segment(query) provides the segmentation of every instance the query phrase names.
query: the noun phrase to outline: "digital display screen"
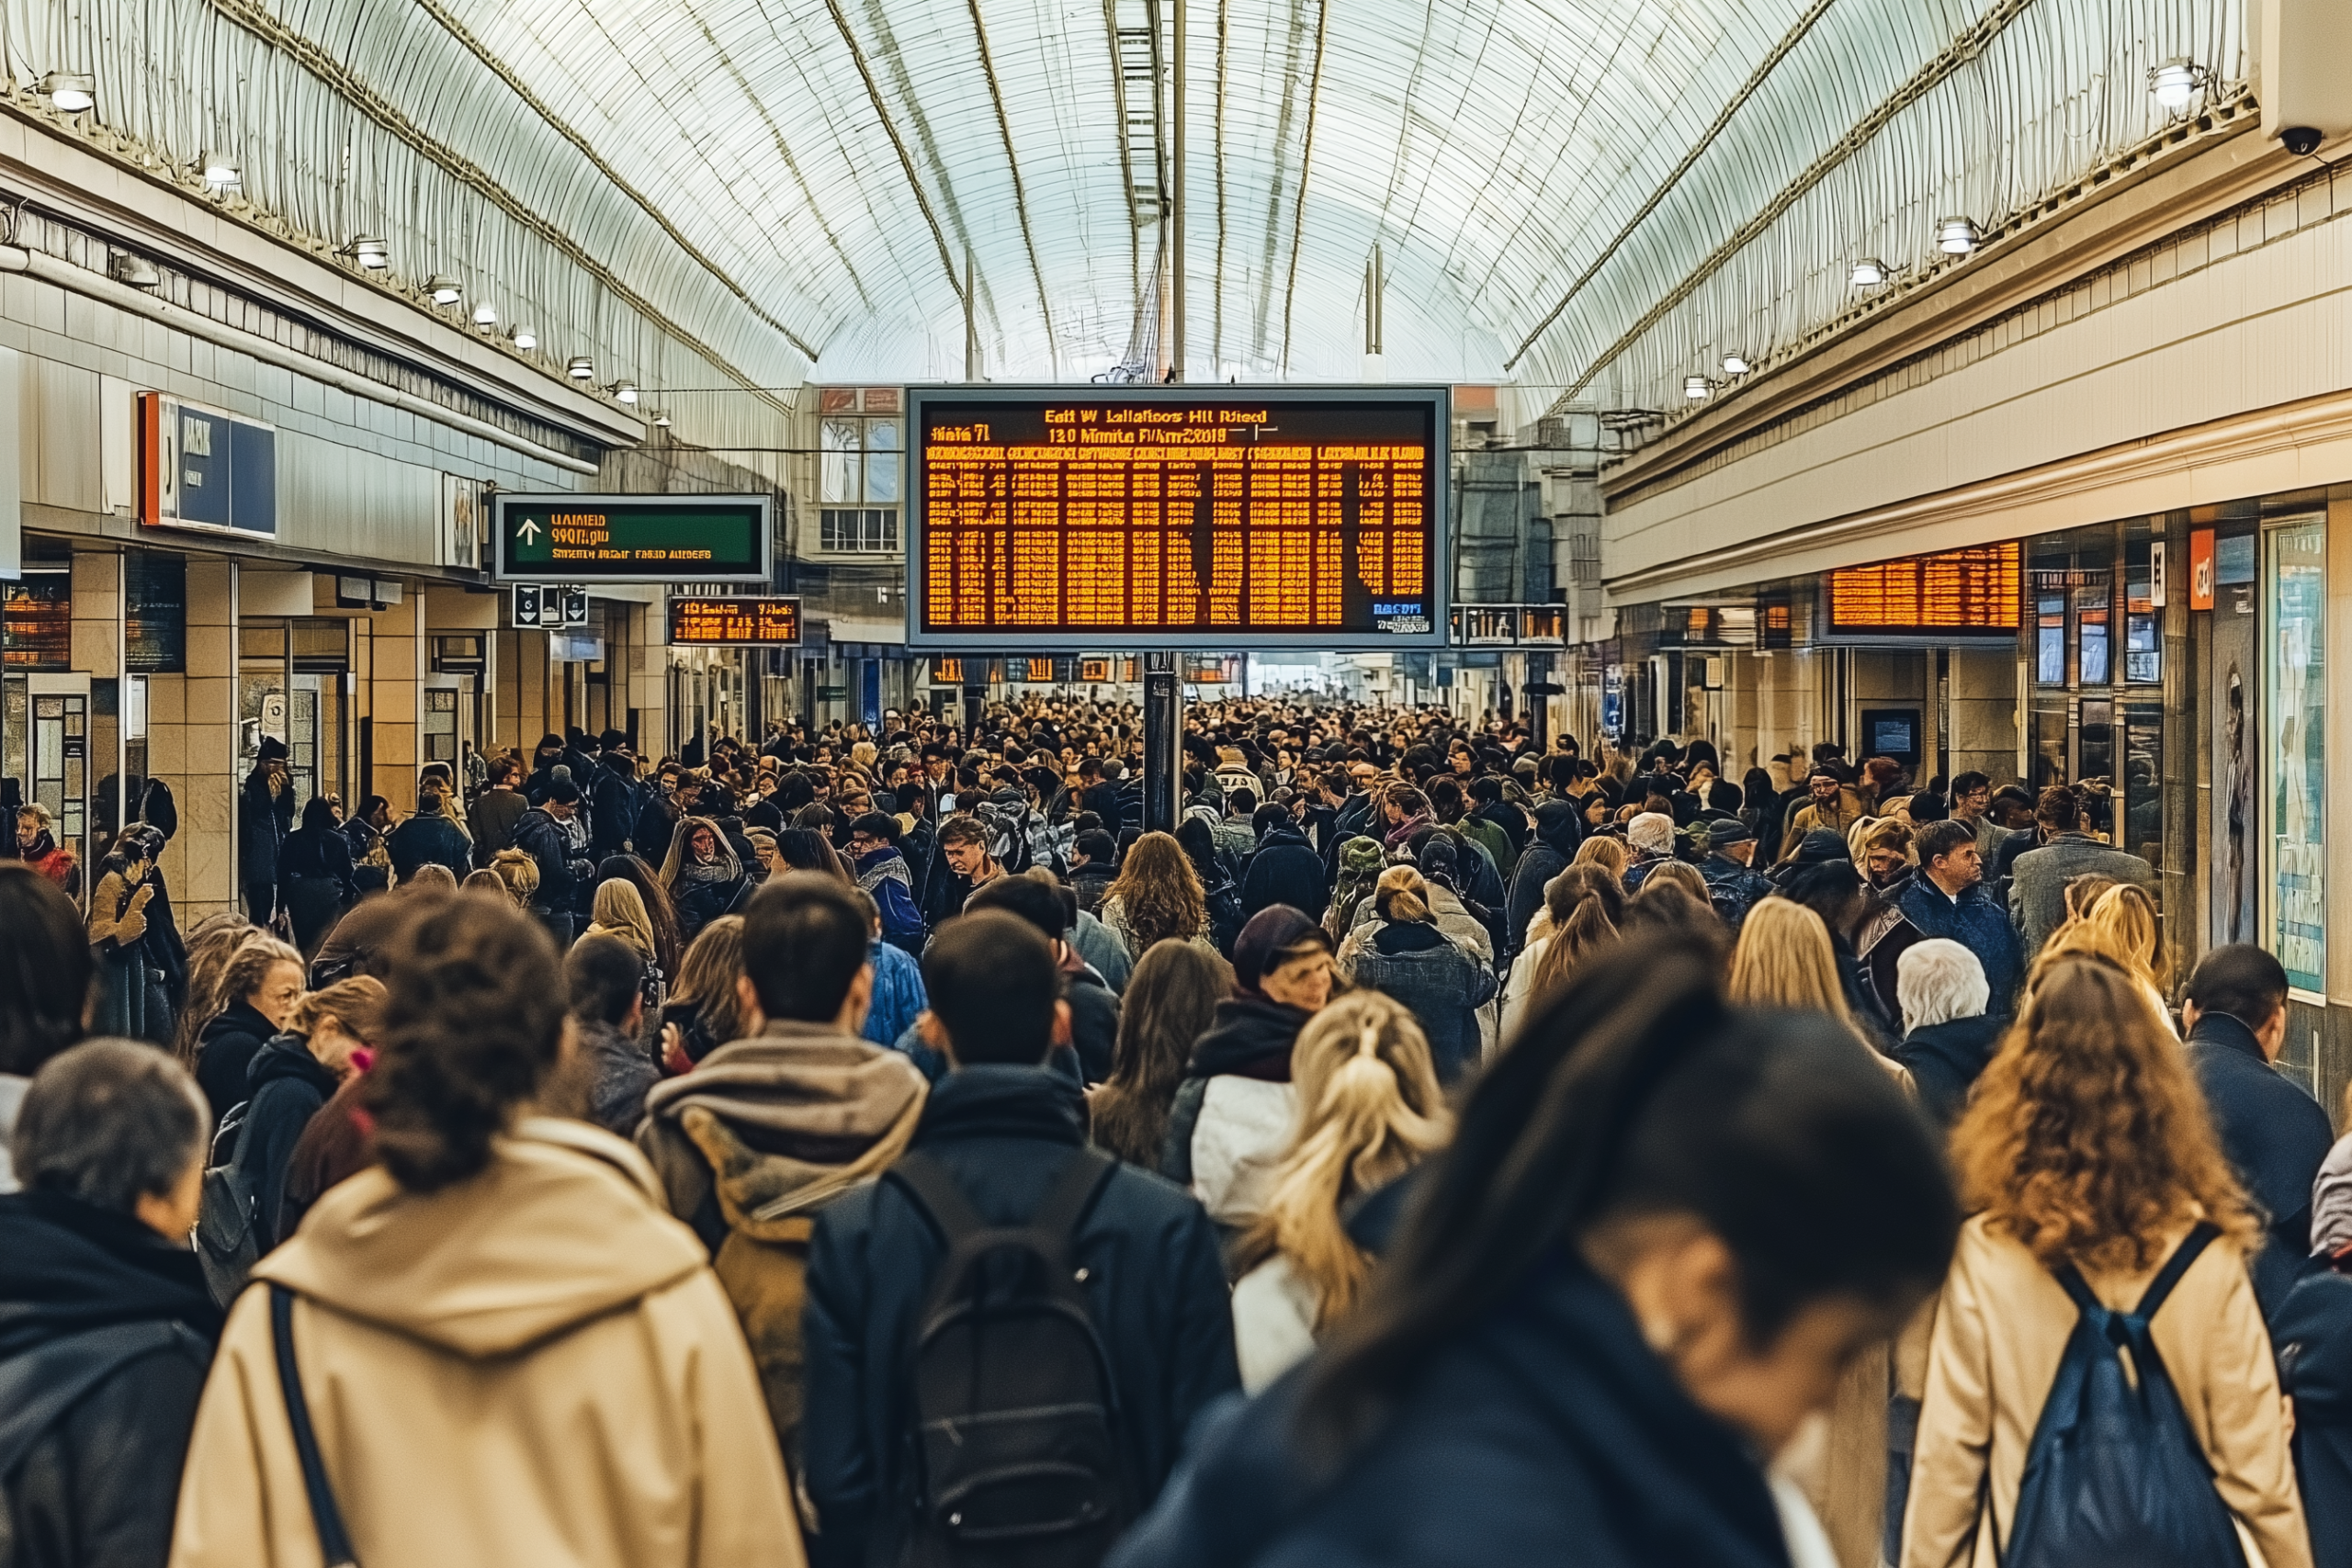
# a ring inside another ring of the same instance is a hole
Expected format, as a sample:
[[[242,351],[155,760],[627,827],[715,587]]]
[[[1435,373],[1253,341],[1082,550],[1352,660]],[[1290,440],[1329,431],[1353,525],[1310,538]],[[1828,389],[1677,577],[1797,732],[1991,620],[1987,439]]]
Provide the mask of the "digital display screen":
[[[910,390],[909,640],[918,646],[1163,649],[1295,647],[1325,649],[1443,646],[1446,627],[1443,520],[1449,396],[1445,389],[934,388]]]
[[[673,597],[669,600],[669,641],[672,645],[787,647],[797,646],[801,639],[801,600],[796,597]]]
[[[501,493],[493,496],[493,536],[499,579],[552,582],[767,582],[771,577],[770,498],[764,495],[674,497]]]
[[[1829,574],[1828,604],[1830,632],[1901,636],[1912,634],[2015,633],[2018,628],[2021,586],[2019,544],[2009,542],[1835,570]]]

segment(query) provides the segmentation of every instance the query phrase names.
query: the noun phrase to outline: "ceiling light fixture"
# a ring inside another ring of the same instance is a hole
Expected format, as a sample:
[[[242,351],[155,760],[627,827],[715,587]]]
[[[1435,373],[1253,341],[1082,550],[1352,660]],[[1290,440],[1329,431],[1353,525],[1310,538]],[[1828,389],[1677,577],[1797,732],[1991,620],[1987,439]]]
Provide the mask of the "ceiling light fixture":
[[[1949,217],[1940,220],[1938,226],[1938,247],[1943,253],[1950,255],[1963,256],[1973,253],[1982,241],[1982,231],[1973,220],[1964,217]]]
[[[162,278],[156,268],[144,258],[126,253],[117,253],[109,264],[109,273],[119,283],[142,289],[153,289],[160,287]]]
[[[537,339],[535,332],[529,325],[518,325],[513,330],[511,341],[518,351],[528,352],[537,348]]]
[[[2187,57],[2175,57],[2152,68],[2148,74],[2150,88],[2160,106],[2169,111],[2178,112],[2188,106],[2199,89],[2211,82],[2211,73]]]
[[[345,250],[363,269],[373,271],[385,269],[389,265],[389,245],[383,239],[368,236],[359,236],[353,239]]]
[[[233,159],[220,152],[205,152],[198,160],[197,166],[207,184],[216,190],[225,190],[242,186],[241,170]]]
[[[1870,288],[1883,286],[1887,280],[1888,272],[1885,264],[1876,258],[1865,258],[1853,264],[1850,275],[1850,284],[1856,288]]]
[[[1722,358],[1721,366],[1724,373],[1734,376],[1744,376],[1751,370],[1750,363],[1744,355],[1735,353],[1726,355]]]
[[[651,417],[652,425],[665,429],[672,427],[673,422],[671,414],[666,410],[655,412]]]
[[[1713,388],[1711,382],[1703,375],[1690,375],[1686,378],[1684,384],[1685,398],[1691,400],[1702,400],[1710,397]]]
[[[479,327],[487,328],[494,326],[499,319],[495,308],[487,302],[477,304],[472,313],[473,321]]]
[[[424,286],[424,291],[435,305],[444,307],[458,303],[462,298],[462,288],[457,282],[445,275],[435,274],[427,279]]]
[[[635,404],[639,400],[639,390],[633,382],[622,380],[616,383],[613,388],[613,394],[617,400],[624,404]]]
[[[567,374],[571,378],[584,381],[593,379],[594,373],[594,362],[589,356],[572,356],[567,363]]]
[[[77,114],[90,110],[95,105],[95,76],[91,74],[52,72],[45,75],[40,83],[40,91],[50,98],[53,107],[63,114]]]

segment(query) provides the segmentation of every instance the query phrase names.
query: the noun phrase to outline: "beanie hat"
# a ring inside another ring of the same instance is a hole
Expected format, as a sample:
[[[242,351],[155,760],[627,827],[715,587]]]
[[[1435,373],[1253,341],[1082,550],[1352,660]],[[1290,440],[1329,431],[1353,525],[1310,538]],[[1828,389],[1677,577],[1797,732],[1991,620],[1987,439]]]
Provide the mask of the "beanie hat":
[[[1340,853],[1340,868],[1342,873],[1376,875],[1385,863],[1385,855],[1379,842],[1370,838],[1359,836],[1351,838],[1341,844]]]

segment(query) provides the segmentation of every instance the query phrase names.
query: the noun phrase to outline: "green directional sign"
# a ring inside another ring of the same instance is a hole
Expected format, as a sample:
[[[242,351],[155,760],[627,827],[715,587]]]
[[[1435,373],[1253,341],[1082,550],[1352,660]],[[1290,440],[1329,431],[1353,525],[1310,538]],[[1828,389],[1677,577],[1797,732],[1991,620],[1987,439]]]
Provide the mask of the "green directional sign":
[[[767,582],[774,568],[771,498],[765,495],[657,496],[497,493],[493,501],[493,529],[496,576],[504,581],[558,582]]]

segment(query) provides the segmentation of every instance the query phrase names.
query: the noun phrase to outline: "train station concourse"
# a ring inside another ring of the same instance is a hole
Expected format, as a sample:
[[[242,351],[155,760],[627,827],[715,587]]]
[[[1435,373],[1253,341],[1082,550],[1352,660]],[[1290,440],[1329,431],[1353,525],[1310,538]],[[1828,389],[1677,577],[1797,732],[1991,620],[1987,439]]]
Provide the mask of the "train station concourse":
[[[575,1567],[1057,1568],[1547,1562],[1862,1568],[2352,1564],[2352,85],[2349,0],[0,0],[0,1568]]]

